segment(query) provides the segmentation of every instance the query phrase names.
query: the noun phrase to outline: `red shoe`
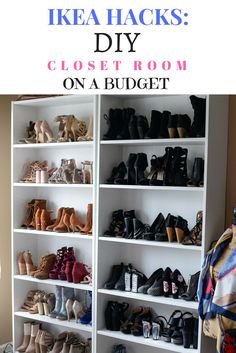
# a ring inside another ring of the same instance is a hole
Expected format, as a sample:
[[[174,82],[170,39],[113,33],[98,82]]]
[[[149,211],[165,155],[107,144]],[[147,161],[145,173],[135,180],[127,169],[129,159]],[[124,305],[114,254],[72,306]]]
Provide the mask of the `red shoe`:
[[[49,272],[49,278],[52,279],[58,279],[58,274],[60,273],[63,263],[64,258],[67,250],[67,247],[62,247],[62,248],[57,250],[57,254],[53,269]]]
[[[61,270],[58,274],[58,279],[63,280],[67,280],[66,273],[66,266],[67,262],[74,262],[76,261],[74,253],[74,251],[73,247],[68,247],[64,257],[63,262],[61,269]]]
[[[65,270],[66,278],[67,282],[73,282],[72,270],[74,265],[75,261],[67,261],[66,264]]]
[[[84,264],[79,262],[75,262],[73,266],[72,273],[73,283],[81,283],[79,282],[83,281],[84,277],[89,274],[89,273],[86,268],[86,264],[85,266]]]

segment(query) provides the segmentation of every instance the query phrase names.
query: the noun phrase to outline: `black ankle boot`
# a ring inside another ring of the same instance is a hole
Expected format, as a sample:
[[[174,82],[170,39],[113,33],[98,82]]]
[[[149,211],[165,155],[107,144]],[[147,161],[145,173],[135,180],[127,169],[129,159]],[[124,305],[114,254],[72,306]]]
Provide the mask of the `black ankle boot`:
[[[122,112],[122,128],[120,133],[118,134],[117,139],[129,139],[131,138],[130,135],[129,127],[130,119],[134,116],[135,112],[136,111],[132,108],[124,108]]]
[[[181,295],[181,298],[187,301],[195,301],[197,297],[197,291],[199,279],[200,273],[200,271],[198,271],[198,272],[192,275],[191,276],[190,278],[188,287],[186,292]]]
[[[168,128],[169,116],[170,118],[171,114],[169,111],[163,111],[160,125],[159,138],[167,138],[169,137]]]
[[[186,287],[186,283],[182,275],[178,269],[176,269],[171,275],[171,288],[172,296],[174,299],[178,299],[186,290],[187,286]]]
[[[190,344],[191,346],[193,343],[194,324],[195,319],[191,313],[187,312],[182,315],[182,328],[183,340],[183,344],[184,348],[190,348]]]
[[[109,111],[109,114],[108,117],[105,113],[104,118],[105,119],[106,119],[109,126],[108,131],[103,135],[103,139],[105,140],[109,140],[116,139],[120,132],[121,132],[122,126],[122,120],[123,122],[122,115],[122,109],[112,109],[112,107]]]
[[[137,116],[133,115],[132,115],[130,119],[128,127],[131,140],[132,139],[139,139],[139,134],[137,124]]]
[[[137,130],[138,128],[139,139],[144,139],[147,132],[149,128],[148,121],[146,117],[140,115],[140,116],[137,117]]]
[[[124,214],[124,221],[125,225],[124,234],[124,238],[133,239],[134,233],[133,219],[136,218],[134,209],[129,211],[125,211]]]
[[[174,185],[174,179],[172,163],[173,158],[174,154],[174,149],[171,147],[166,147],[165,150],[165,155],[163,156],[164,162],[163,161],[164,167],[164,180],[163,185],[168,186]]]
[[[115,285],[119,279],[123,270],[123,268],[124,266],[122,262],[120,265],[113,265],[111,271],[109,278],[107,282],[105,282],[104,287],[106,289],[114,289]]]
[[[147,159],[147,155],[144,153],[138,153],[135,162],[134,166],[135,170],[135,184],[137,185],[142,184],[143,186],[145,181],[147,186],[148,185],[148,181],[145,177],[144,173],[148,165]]]
[[[159,133],[160,129],[161,120],[162,114],[161,112],[154,110],[152,110],[151,113],[151,121],[149,129],[144,137],[147,138],[153,139],[158,138]]]
[[[128,159],[126,163],[127,169],[127,184],[130,185],[135,185],[136,183],[135,170],[134,165],[138,154],[130,153]]]
[[[150,175],[150,179],[148,176],[149,184],[149,185],[156,186],[162,186],[164,182],[164,158],[162,157],[157,157],[154,155],[154,157],[153,155],[150,162],[151,166]]]
[[[178,115],[176,114],[174,115],[170,115],[168,121],[168,133],[170,138],[174,138],[178,137],[177,127]]]
[[[142,223],[139,219],[135,218],[133,218],[133,238],[136,239],[142,239],[142,237],[146,230],[146,225]]]
[[[116,283],[114,288],[117,290],[125,291],[125,273],[130,269],[128,268],[132,268],[132,266],[130,263],[127,267],[127,265],[124,265],[120,276],[117,282]]]
[[[185,114],[183,115],[178,115],[177,128],[178,134],[180,138],[186,138],[184,137],[189,136],[190,132],[191,124],[191,120],[189,116]]]
[[[105,181],[109,184],[113,184],[116,183],[117,179],[118,180],[120,184],[123,179],[124,181],[124,178],[127,172],[127,170],[126,166],[124,162],[121,162],[118,166],[113,168],[112,171],[111,176]]]
[[[191,136],[196,137],[205,137],[205,133],[206,113],[206,99],[197,97],[193,95],[189,96],[194,111],[194,115],[193,122],[191,128]]]
[[[188,151],[186,148],[176,147],[175,147],[173,151],[172,168],[173,175],[174,177],[174,181],[173,185],[178,186],[186,186],[187,184],[187,157]]]
[[[163,278],[162,276],[163,282],[163,294],[165,297],[169,297],[170,296],[172,292],[171,287],[172,289],[171,284],[171,276],[172,272],[170,268],[168,266],[163,273]]]
[[[189,182],[188,181],[188,186],[203,186],[204,172],[204,161],[202,158],[198,157],[196,157],[194,161],[193,167],[192,170],[191,178]]]
[[[123,211],[124,210],[120,209],[115,211],[112,213],[112,220],[108,230],[106,232],[105,230],[104,236],[108,236],[113,237],[118,236],[123,236],[125,226],[124,221],[124,216]]]

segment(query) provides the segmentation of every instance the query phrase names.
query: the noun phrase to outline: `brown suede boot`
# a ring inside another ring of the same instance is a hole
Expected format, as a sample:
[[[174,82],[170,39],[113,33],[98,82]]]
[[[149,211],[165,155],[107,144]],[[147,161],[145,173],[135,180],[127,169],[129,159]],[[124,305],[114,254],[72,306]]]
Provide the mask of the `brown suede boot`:
[[[91,203],[90,202],[87,206],[87,218],[86,223],[84,227],[80,229],[81,233],[90,234],[92,234],[92,220],[93,208],[93,204]]]
[[[51,225],[52,224],[51,217],[51,211],[44,209],[42,209],[41,212],[40,225],[41,223],[41,230],[44,231],[48,228],[47,227]]]
[[[22,344],[18,347],[17,346],[16,351],[21,352],[25,352],[28,346],[30,341],[31,327],[31,322],[25,322],[24,325],[24,335]]]
[[[73,232],[80,232],[80,229],[84,228],[85,225],[82,222],[79,218],[74,212],[72,215],[71,213],[70,220],[70,227]]]
[[[28,353],[35,353],[35,339],[37,335],[38,331],[40,327],[40,324],[38,323],[32,323],[31,326],[31,332],[29,344],[25,352]]]
[[[28,201],[26,216],[24,221],[22,225],[21,226],[21,227],[26,228],[27,228],[32,221],[33,220],[34,208],[34,204],[36,200],[34,199],[32,199],[29,203]]]
[[[35,213],[34,219],[35,229],[37,230],[41,230],[41,215],[42,209],[40,208],[38,208]]]
[[[40,199],[36,200],[35,201],[33,207],[33,217],[31,222],[28,226],[28,228],[32,229],[36,229],[36,224],[35,219],[36,213],[38,209],[46,209],[46,200]],[[40,228],[41,230],[41,227]]]
[[[40,263],[39,268],[37,271],[34,271],[30,274],[34,277],[38,279],[48,279],[49,277],[49,273],[53,268],[56,257],[56,255],[54,254],[48,254],[50,255],[43,256]]]
[[[46,230],[49,231],[53,231],[53,230],[60,222],[64,208],[65,207],[60,207],[62,208],[59,208],[57,213],[57,217],[54,223],[48,226],[47,226]]]

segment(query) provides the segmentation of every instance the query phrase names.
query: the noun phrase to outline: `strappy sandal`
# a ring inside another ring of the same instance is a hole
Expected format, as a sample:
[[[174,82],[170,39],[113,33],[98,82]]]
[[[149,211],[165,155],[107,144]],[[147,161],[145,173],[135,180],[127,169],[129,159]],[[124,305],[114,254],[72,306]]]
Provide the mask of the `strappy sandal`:
[[[180,320],[182,316],[182,312],[179,310],[175,310],[170,317],[167,325],[163,330],[163,331],[161,335],[161,340],[162,340],[166,342],[171,342],[171,339],[174,332],[178,329]]]
[[[196,217],[196,222],[195,226],[191,229],[190,233],[186,236],[185,237],[182,243],[184,245],[196,245],[201,246],[202,238],[202,221],[203,213],[202,211],[198,211]]]

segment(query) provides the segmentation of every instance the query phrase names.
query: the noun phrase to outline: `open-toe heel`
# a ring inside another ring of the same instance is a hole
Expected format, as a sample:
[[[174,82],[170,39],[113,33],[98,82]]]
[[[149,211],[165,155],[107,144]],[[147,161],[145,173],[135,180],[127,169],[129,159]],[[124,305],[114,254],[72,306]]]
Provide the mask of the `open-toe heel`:
[[[161,340],[165,341],[166,342],[171,342],[172,336],[175,331],[179,329],[179,326],[180,320],[182,316],[182,312],[179,310],[175,310],[170,317],[168,321],[167,325],[163,330],[162,334],[161,335]]]

